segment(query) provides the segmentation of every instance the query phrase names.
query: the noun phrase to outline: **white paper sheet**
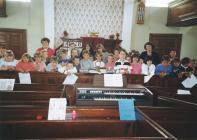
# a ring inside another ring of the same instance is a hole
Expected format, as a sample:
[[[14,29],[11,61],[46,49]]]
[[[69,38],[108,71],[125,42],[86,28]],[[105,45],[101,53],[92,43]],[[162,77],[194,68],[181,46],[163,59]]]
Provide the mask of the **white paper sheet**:
[[[186,90],[178,89],[177,92],[178,95],[191,95],[191,94],[189,90]]]
[[[4,90],[5,91],[6,90],[13,91],[15,82],[15,79],[0,79],[0,90]]]
[[[104,74],[104,87],[123,87],[123,79],[122,74]]]
[[[71,74],[67,75],[67,76],[64,81],[63,84],[64,85],[74,85],[76,82],[78,78],[79,77],[74,74]]]
[[[186,78],[182,83],[185,88],[191,88],[197,84],[197,79],[192,73],[191,77]]]
[[[148,76],[144,76],[144,83],[146,83],[151,79],[153,75],[146,75]]]
[[[66,98],[50,98],[49,105],[48,116],[48,120],[65,120],[66,118],[66,108],[67,102]]]
[[[30,73],[18,73],[19,77],[20,84],[31,84],[31,78]]]

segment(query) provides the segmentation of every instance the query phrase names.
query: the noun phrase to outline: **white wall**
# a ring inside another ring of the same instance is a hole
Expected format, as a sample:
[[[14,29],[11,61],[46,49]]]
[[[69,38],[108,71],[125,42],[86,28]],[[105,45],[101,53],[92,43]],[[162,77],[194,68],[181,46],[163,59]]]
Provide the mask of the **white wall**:
[[[192,58],[197,59],[197,26],[194,26],[190,27],[184,27],[180,28],[179,33],[182,33],[183,34],[182,41],[181,56],[182,57],[188,56],[188,57]]]
[[[31,56],[35,51],[35,49],[41,46],[40,39],[43,37],[44,33],[43,14],[43,1],[41,0],[32,0],[31,3],[15,2],[7,1],[7,13],[8,17],[4,18],[0,18],[0,28],[9,28],[26,29],[27,31],[27,48],[29,54],[30,52]]]
[[[54,48],[54,33],[55,35],[54,30],[54,0],[44,0],[44,34],[46,38],[47,36],[50,40],[50,47],[53,48]]]
[[[123,19],[122,35],[122,41],[123,39],[121,46],[128,51],[130,51],[131,41],[132,33],[131,35],[132,28],[132,24],[131,24],[133,21],[133,15],[134,1],[132,0],[125,0],[124,4]]]
[[[196,55],[197,49],[197,26],[189,27],[170,27],[166,26],[167,20],[167,8],[160,8],[146,7],[145,12],[145,23],[144,25],[140,25],[136,24],[136,13],[137,5],[136,3],[134,10],[134,16],[131,41],[132,42],[131,49],[133,49],[137,50],[141,52],[143,51],[143,47],[145,42],[149,41],[149,34],[152,33],[181,33],[183,34],[182,43],[181,54],[181,58],[187,56],[191,57],[192,58],[197,58],[197,53]]]
[[[132,11],[133,0],[126,0],[125,2],[123,30],[122,39],[124,40],[122,46],[128,50],[133,49],[140,51],[143,51],[143,47],[144,43],[148,41],[150,33],[183,33],[181,53],[181,57],[188,56],[192,58],[197,58],[197,26],[187,27],[166,27],[167,17],[167,8],[146,8],[145,25],[137,25],[135,20],[136,16],[136,8],[137,6],[135,2],[134,10]],[[44,36],[49,37],[51,41],[50,46],[53,47],[54,37],[54,25],[53,16],[54,16],[53,12],[54,8],[53,4],[54,0],[32,0],[31,3],[7,2],[7,11],[8,17],[4,18],[0,18],[0,28],[10,28],[27,29],[27,49],[30,54],[33,54],[35,51],[35,49],[41,46],[40,39]],[[45,7],[43,6],[45,1]],[[130,21],[133,24],[129,24]]]

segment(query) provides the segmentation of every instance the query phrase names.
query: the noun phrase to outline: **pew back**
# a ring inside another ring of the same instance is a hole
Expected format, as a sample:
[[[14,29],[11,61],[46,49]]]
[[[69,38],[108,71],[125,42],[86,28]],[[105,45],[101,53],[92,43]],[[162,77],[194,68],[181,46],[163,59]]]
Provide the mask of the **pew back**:
[[[21,139],[28,138],[32,139],[33,138],[85,138],[90,137],[94,138],[99,137],[115,137],[138,138],[144,140],[148,138],[149,139],[159,140],[163,139],[167,140],[174,139],[174,138],[171,134],[167,132],[161,127],[157,126],[137,111],[136,110],[137,116],[137,121],[120,121],[117,108],[109,108],[93,107],[95,108],[87,107],[73,107],[66,109],[67,113],[71,113],[74,109],[77,113],[77,119],[73,120],[68,117],[65,121],[46,121],[47,115],[47,108],[18,107],[6,107],[0,107],[0,112],[5,115],[0,118],[0,134],[1,138],[12,139],[16,138]],[[37,115],[42,116],[42,119],[37,119]]]
[[[197,139],[197,132],[196,134],[197,126],[197,109],[187,108],[188,109],[178,108],[173,108],[149,107],[140,107],[138,108],[152,119],[158,123],[162,126],[172,134],[179,139],[189,140],[192,139]]]

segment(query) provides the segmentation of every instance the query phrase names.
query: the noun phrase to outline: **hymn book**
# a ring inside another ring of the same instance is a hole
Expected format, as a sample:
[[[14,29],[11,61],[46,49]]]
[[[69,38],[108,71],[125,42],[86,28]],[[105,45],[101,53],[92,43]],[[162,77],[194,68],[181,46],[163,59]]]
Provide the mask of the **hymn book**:
[[[185,88],[191,88],[197,84],[197,77],[196,79],[195,75],[192,74],[191,76],[185,79],[182,83]]]

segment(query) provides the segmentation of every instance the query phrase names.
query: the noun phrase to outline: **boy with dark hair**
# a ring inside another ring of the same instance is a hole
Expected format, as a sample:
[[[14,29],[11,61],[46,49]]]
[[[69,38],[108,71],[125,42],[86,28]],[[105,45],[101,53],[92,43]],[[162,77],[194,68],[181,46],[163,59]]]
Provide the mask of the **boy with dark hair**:
[[[191,75],[189,74],[193,72],[193,69],[189,66],[190,64],[190,58],[186,57],[184,57],[181,61],[180,74],[179,78],[180,77],[185,76],[187,77]]]
[[[168,55],[164,55],[161,60],[161,64],[157,65],[156,67],[155,74],[157,75],[161,75],[159,76],[163,77],[172,73],[172,66],[170,64],[170,59]]]
[[[81,67],[80,64],[80,57],[79,56],[75,56],[72,61],[73,61],[73,63],[77,70],[77,72],[79,72]]]

